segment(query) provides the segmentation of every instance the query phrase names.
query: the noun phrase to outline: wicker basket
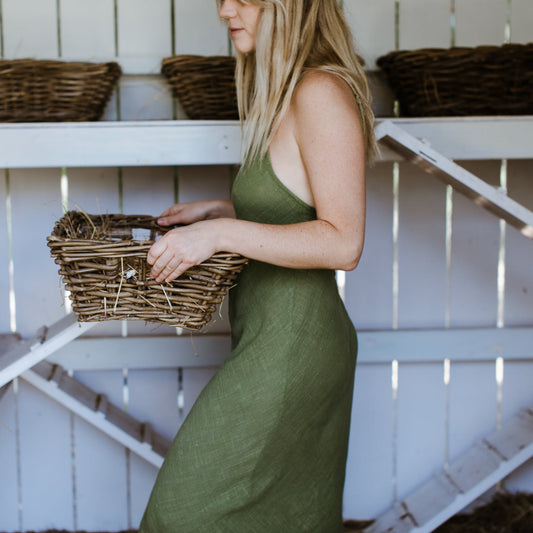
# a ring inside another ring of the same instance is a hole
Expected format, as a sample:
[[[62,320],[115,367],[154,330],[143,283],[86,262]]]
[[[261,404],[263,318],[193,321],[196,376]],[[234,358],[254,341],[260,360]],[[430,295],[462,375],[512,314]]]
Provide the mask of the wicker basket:
[[[198,330],[209,322],[212,314],[227,292],[234,284],[237,276],[247,260],[239,255],[227,253],[217,253],[205,262],[188,270],[172,283],[161,283],[149,278],[150,266],[146,261],[147,253],[159,233],[164,233],[170,229],[158,226],[154,218],[149,216],[107,215],[89,215],[75,211],[70,211],[56,223],[48,243],[71,297],[73,309],[81,322],[123,319],[163,323],[192,330]]]
[[[533,43],[524,45],[516,44],[508,44],[501,46],[481,46],[473,48],[459,47],[447,49],[424,49],[409,51],[396,51],[380,57],[377,62],[384,72],[400,104],[401,115],[412,116],[444,116],[533,114]]]
[[[104,63],[72,62],[26,59],[0,61],[0,122],[49,122],[72,121],[94,121],[101,117],[121,72],[120,66],[115,62]]]
[[[217,120],[233,120],[238,119],[238,113],[234,73],[235,69],[235,59],[230,56],[212,56],[182,55],[162,59],[162,72],[167,78],[173,90],[174,95],[179,99],[185,112],[190,119]]]

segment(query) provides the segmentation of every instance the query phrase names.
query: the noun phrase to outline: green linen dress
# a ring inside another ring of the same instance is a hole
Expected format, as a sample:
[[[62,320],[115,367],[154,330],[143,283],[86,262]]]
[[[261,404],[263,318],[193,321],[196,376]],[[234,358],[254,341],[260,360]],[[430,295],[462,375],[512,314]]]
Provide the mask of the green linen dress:
[[[288,269],[257,261],[250,261],[241,274],[235,287],[230,292],[230,319],[232,330],[232,352],[202,392],[179,431],[159,473],[140,527],[140,533],[340,533],[342,529],[342,500],[357,348],[356,333],[339,296],[333,271]],[[268,224],[289,224],[316,219],[316,212],[284,186],[275,175],[268,154],[263,160],[241,171],[234,182],[232,198],[238,218]]]

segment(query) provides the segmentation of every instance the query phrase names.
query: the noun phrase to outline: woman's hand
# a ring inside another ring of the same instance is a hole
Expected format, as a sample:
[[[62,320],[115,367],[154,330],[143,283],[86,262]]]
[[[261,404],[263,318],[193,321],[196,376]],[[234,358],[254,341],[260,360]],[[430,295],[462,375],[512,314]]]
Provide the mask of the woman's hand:
[[[147,260],[153,266],[149,276],[160,282],[169,282],[174,280],[189,268],[206,260],[217,252],[217,239],[216,224],[211,221],[201,221],[190,225],[176,228],[169,231],[149,249]]]
[[[231,218],[235,218],[235,212],[230,200],[213,200],[211,201],[200,201],[184,203],[179,203],[174,205],[162,213],[158,219],[158,223],[163,226],[168,226],[176,224],[191,224],[198,221],[207,220],[224,217]]]

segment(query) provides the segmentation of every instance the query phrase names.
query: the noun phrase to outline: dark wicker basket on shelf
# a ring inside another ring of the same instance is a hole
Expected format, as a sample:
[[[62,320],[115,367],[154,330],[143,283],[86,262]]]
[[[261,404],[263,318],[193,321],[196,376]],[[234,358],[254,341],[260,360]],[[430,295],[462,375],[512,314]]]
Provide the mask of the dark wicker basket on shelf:
[[[119,215],[90,215],[77,211],[70,211],[55,224],[48,243],[70,295],[73,309],[81,322],[124,319],[163,323],[192,330],[198,330],[208,323],[212,314],[227,292],[234,284],[237,276],[247,260],[239,255],[228,253],[218,253],[200,265],[193,267],[171,283],[161,283],[149,278],[150,267],[146,260],[147,253],[159,233],[163,233],[170,229],[158,226],[154,218],[149,216]]]
[[[72,121],[95,121],[101,117],[110,98],[117,81],[121,74],[120,66],[116,63],[69,62],[50,60],[20,59],[16,60],[0,60],[0,122],[49,122]]]
[[[168,80],[173,90],[174,95],[178,98],[185,112],[190,119],[217,120],[233,120],[238,119],[238,112],[234,73],[235,69],[235,59],[230,56],[213,56],[181,55],[162,59],[162,72]]]
[[[431,48],[408,51],[395,51],[379,58],[377,64],[384,72],[400,104],[400,114],[407,116],[445,116],[533,114],[533,43],[528,44],[508,44],[500,46],[481,46],[473,48],[459,47],[444,49]]]

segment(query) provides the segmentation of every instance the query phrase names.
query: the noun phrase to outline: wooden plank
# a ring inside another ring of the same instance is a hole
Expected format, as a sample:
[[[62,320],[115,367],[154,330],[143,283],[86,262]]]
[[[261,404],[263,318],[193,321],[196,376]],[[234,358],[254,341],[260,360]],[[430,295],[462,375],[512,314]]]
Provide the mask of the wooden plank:
[[[499,0],[458,0],[455,2],[456,8],[456,46],[470,46],[487,45],[491,44],[500,45],[504,42],[505,36],[506,10],[506,2]]]
[[[433,149],[425,143],[408,134],[390,122],[384,122],[377,128],[376,135],[380,141],[415,163],[429,173],[434,175],[445,183],[450,185],[474,202],[500,217],[518,229],[527,237],[533,238],[533,213],[474,175]]]
[[[17,454],[17,437],[16,404],[17,400],[14,387],[10,387],[0,400],[0,455],[2,458],[2,483],[0,483],[0,505],[1,527],[6,531],[19,531],[22,526],[19,522],[18,499],[18,492],[19,486],[17,472],[18,459]]]
[[[343,3],[344,13],[352,32],[359,52],[365,60],[367,69],[374,69],[376,59],[394,49],[395,19],[394,2],[369,2],[365,0],[350,0]]]
[[[13,251],[15,296],[17,303],[17,330],[24,336],[29,336],[42,324],[43,316],[52,321],[58,320],[66,314],[62,306],[62,297],[59,284],[58,267],[54,262],[46,245],[46,238],[52,231],[56,219],[61,217],[60,169],[38,169],[39,180],[35,179],[35,171],[21,170],[10,170],[13,225]],[[31,196],[27,191],[32,191]]]
[[[130,76],[121,78],[120,90],[121,92],[121,120],[126,121],[159,120],[169,120],[173,118],[173,102],[171,88],[166,79],[160,76]],[[185,118],[184,114],[176,118]]]
[[[399,214],[399,271],[398,322],[399,328],[434,328],[445,327],[446,305],[446,190],[442,183],[429,179],[425,172],[410,163],[401,163],[400,167]]]
[[[152,0],[148,3],[144,0],[118,0],[118,50],[119,56],[164,56],[170,54],[171,45],[170,0]]]
[[[354,519],[373,519],[388,509],[393,504],[393,408],[391,382],[391,364],[358,366],[356,372],[355,387],[350,430],[350,436],[344,493],[344,517]]]
[[[421,480],[426,479],[434,472],[442,468],[445,461],[446,430],[445,415],[446,402],[442,362],[422,365],[399,364],[398,411],[397,458],[397,493],[400,500],[417,488]]]
[[[158,469],[148,463],[135,455],[131,455],[130,460],[131,474],[130,472],[131,485],[130,489],[132,522],[132,527],[138,528],[141,520],[158,473]]]
[[[463,492],[468,492],[496,470],[502,462],[502,458],[482,442],[471,448],[452,463],[449,468],[448,475],[454,484]]]
[[[23,530],[62,529],[73,530],[73,511],[72,470],[70,428],[70,415],[67,410],[25,383],[19,381],[19,397],[21,492],[23,507]],[[50,490],[50,480],[53,480],[53,490]],[[46,505],[43,505],[43,495],[46,495]]]
[[[530,266],[533,262],[533,247],[524,245],[522,236],[511,228],[506,233],[506,245],[504,322],[506,326],[518,326],[528,323],[533,323],[533,279]],[[507,167],[509,196],[513,198],[519,198],[521,203],[529,209],[533,209],[533,189],[531,185],[531,177],[533,173],[533,161],[519,160],[509,161]]]
[[[0,126],[0,168],[98,167],[158,165],[187,165],[240,164],[240,125],[234,121],[180,121],[109,122],[53,124],[47,123],[25,124],[5,124]],[[431,139],[432,146],[450,159],[509,159],[530,158],[532,154],[531,145],[528,141],[533,135],[533,120],[529,117],[474,117],[468,118],[418,119],[395,119],[390,121],[417,138]],[[401,156],[384,147],[380,161],[402,160]],[[18,179],[16,173],[11,181]]]
[[[346,273],[345,303],[352,320],[359,330],[374,328],[385,330],[392,328],[392,275],[393,253],[392,228],[393,185],[392,178],[393,174],[392,165],[387,163],[370,167],[367,174],[367,203],[365,244],[362,257],[356,270]]]
[[[404,501],[405,506],[407,507],[415,522],[419,525],[424,525],[437,514],[448,507],[455,499],[459,493],[458,489],[443,472],[438,472],[425,483],[416,490],[411,493]]]
[[[57,56],[58,50],[56,0],[2,0],[2,13],[4,48],[4,56],[9,59],[30,57],[38,59]]]
[[[20,341],[7,352],[2,355],[0,359],[0,386],[4,385],[25,371],[44,359],[59,348],[67,344],[73,339],[92,327],[94,325],[88,323],[82,324],[78,324],[74,315],[67,315],[48,328],[44,327],[39,330],[36,336],[28,340],[24,340]]]
[[[162,435],[170,442],[178,431],[179,415],[177,402],[178,394],[178,373],[176,369],[167,370],[130,370],[128,374],[129,396],[130,397],[128,411],[133,416],[139,420],[149,421],[154,431]]]
[[[400,5],[400,25],[399,29],[400,41],[400,49],[411,50],[420,48],[439,47],[449,47],[451,38],[450,17],[450,4],[441,0],[425,0],[422,7],[420,0],[401,0]]]
[[[417,138],[423,139],[435,149],[452,160],[508,159],[532,158],[531,144],[527,141],[533,134],[529,130],[532,126],[530,117],[471,117],[467,118],[455,117],[451,118],[419,119],[394,119],[392,122]],[[386,160],[391,157],[384,152],[382,157]]]
[[[220,20],[218,16],[215,2],[191,2],[187,0],[175,0],[176,54],[223,55],[228,55],[228,39],[226,27]]]
[[[87,213],[92,214],[118,213],[120,204],[119,201],[119,192],[118,173],[116,168],[67,168],[69,192],[69,209],[81,209]]]
[[[148,336],[129,338],[84,338],[71,343],[63,349],[50,356],[49,361],[60,364],[68,369],[77,370],[106,369],[118,369],[127,368],[134,369],[153,368],[200,367],[219,366],[230,352],[230,340],[229,335],[218,335],[192,336],[185,334],[181,336],[152,337]]]
[[[125,452],[124,448],[120,443],[104,434],[91,424],[76,416],[74,425],[75,435],[76,501],[78,529],[85,531],[116,531],[123,530],[128,527],[127,518],[127,495],[128,491]]]
[[[0,332],[7,332],[11,330],[10,321],[10,306],[9,293],[10,289],[9,276],[9,251],[7,211],[7,192],[6,187],[7,183],[6,171],[0,171],[0,203],[3,207],[1,211],[3,231],[0,232]]]
[[[516,43],[528,43],[533,41],[532,26],[533,28],[533,12],[530,0],[512,0],[511,7],[511,42]]]
[[[449,422],[449,457],[451,462],[459,457],[490,432],[496,430],[496,396],[495,365],[490,363],[469,363],[455,362],[451,364],[450,375]]]
[[[496,358],[502,356],[507,361],[531,361],[533,357],[531,343],[533,332],[531,328],[490,328],[435,330],[358,331],[359,347],[358,364],[367,365],[389,363],[395,358],[401,363],[416,363],[441,362],[445,357],[457,362],[489,362],[491,367],[489,374],[494,375],[492,369]],[[71,370],[171,368],[182,367],[209,367],[220,366],[230,351],[230,335],[191,335],[187,334],[180,336],[147,336],[131,338],[111,337],[82,337],[49,355],[48,360]]]
[[[531,363],[516,361],[506,361],[504,367],[504,378],[502,386],[502,418],[504,423],[516,413],[521,408],[529,406],[533,403],[533,392],[531,388]],[[526,464],[516,470],[508,477],[503,482],[505,488],[511,492],[521,491],[530,493],[533,481],[533,461],[529,460]]]
[[[490,447],[506,460],[510,460],[525,447],[533,442],[533,413],[526,409],[522,409],[510,420],[505,425],[505,429],[501,429],[486,437],[483,442]]]
[[[128,122],[111,122],[27,125],[14,125],[0,127],[0,146],[5,147],[0,153],[0,166],[12,168],[22,167],[29,168],[39,166],[94,167],[123,166],[219,164],[231,164],[240,162],[240,127],[237,122],[218,121],[209,123],[186,121],[145,121],[144,123]],[[13,175],[13,181],[18,180],[18,175]]]
[[[94,0],[89,3],[84,0],[69,0],[60,4],[61,38],[61,50],[62,56],[75,56],[84,57],[89,59],[100,56],[113,56],[115,51],[114,0]]]
[[[450,327],[475,327],[488,324],[497,326],[498,308],[498,269],[500,222],[494,214],[473,206],[471,200],[454,192],[453,197],[453,220],[450,281]],[[466,170],[483,177],[487,187],[493,186],[495,191],[499,181],[500,162],[482,161],[480,162],[462,162]],[[529,242],[524,242],[523,246],[530,246]],[[522,241],[526,240],[520,235]]]

